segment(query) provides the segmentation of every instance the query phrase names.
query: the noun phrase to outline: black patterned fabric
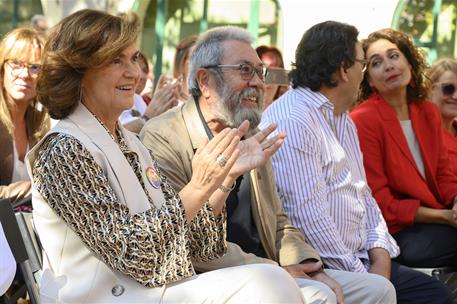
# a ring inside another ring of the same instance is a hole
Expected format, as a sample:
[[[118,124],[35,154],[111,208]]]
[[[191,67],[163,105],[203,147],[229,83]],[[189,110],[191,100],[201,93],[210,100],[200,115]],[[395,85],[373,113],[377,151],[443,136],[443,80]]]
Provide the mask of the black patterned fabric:
[[[158,210],[149,198],[151,209],[133,215],[129,214],[128,207],[120,203],[105,174],[88,150],[75,138],[67,134],[57,133],[49,136],[41,146],[33,167],[33,180],[38,191],[57,214],[75,231],[85,244],[109,266],[131,277],[145,286],[156,287],[192,276],[194,272],[191,260],[206,261],[222,256],[226,252],[225,235],[226,216],[224,211],[216,217],[207,203],[202,207],[190,225],[186,221],[184,208],[178,195],[171,187],[153,159],[153,164],[163,181],[161,185],[166,201]],[[118,129],[119,147],[134,171],[145,192],[147,193],[141,175],[141,166],[136,153],[128,150],[121,133]]]

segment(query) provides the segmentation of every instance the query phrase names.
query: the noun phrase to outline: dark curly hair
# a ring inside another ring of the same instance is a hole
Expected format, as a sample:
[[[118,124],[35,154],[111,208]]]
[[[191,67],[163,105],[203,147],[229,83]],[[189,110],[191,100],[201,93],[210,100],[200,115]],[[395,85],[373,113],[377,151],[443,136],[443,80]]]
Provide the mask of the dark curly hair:
[[[307,87],[314,91],[318,91],[322,86],[333,87],[337,86],[337,80],[332,76],[340,67],[347,68],[351,67],[355,62],[356,51],[355,46],[357,42],[358,31],[354,26],[343,23],[332,21],[327,21],[315,25],[306,31],[301,40],[296,50],[294,68],[289,75],[293,88],[299,87]]]
[[[407,85],[407,102],[419,102],[423,101],[427,98],[427,94],[429,83],[424,75],[428,67],[426,60],[422,53],[414,44],[411,38],[407,34],[388,28],[386,29],[382,29],[372,33],[366,39],[362,40],[362,46],[365,53],[366,53],[371,44],[381,39],[387,40],[396,45],[411,66],[412,81],[413,85]],[[360,86],[359,102],[361,102],[369,97],[373,92],[373,91],[369,84],[367,78],[370,70],[369,67]]]

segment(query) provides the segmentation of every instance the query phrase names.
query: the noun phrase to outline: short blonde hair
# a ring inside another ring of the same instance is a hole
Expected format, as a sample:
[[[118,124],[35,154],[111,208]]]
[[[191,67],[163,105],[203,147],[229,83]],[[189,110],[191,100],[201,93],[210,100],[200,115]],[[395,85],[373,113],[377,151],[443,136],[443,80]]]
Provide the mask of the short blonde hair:
[[[19,59],[29,52],[29,50],[36,49],[40,51],[40,56],[44,45],[41,37],[37,31],[31,28],[22,27],[7,33],[0,43],[0,121],[6,128],[6,129],[11,136],[15,130],[10,111],[10,106],[5,96],[6,92],[3,86],[3,82],[5,61],[9,59]],[[32,144],[38,141],[46,132],[48,128],[48,124],[47,121],[48,117],[44,111],[39,111],[37,107],[37,99],[35,98],[28,108],[26,114],[26,121],[29,137],[32,141]]]
[[[61,119],[69,115],[76,107],[81,97],[81,80],[87,69],[95,68],[105,65],[130,45],[136,42],[140,28],[140,21],[136,15],[126,14],[115,16],[97,10],[85,9],[74,13],[60,21],[52,30],[47,41],[43,55],[43,64],[41,73],[38,79],[37,92],[39,100],[48,110],[52,118]]]
[[[457,60],[449,58],[444,58],[435,62],[427,72],[427,75],[429,79],[432,84],[437,82],[440,77],[447,71],[450,71],[457,75]]]

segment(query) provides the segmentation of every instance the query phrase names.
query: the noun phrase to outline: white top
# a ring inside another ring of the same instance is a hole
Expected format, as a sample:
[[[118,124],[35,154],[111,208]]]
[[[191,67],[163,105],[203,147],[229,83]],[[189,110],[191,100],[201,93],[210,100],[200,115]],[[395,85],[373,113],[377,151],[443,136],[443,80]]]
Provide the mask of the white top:
[[[400,121],[401,126],[404,134],[407,141],[408,146],[413,157],[415,161],[417,167],[420,173],[425,180],[425,171],[423,161],[421,154],[420,148],[416,137],[414,131],[412,127],[411,120],[402,120],[404,121]]]
[[[20,181],[26,181],[30,180],[30,179],[27,172],[26,164],[22,161],[19,158],[15,143],[13,142],[13,171],[11,183],[12,183]],[[28,152],[29,148],[28,144],[26,152]]]
[[[14,278],[16,270],[16,262],[5,236],[2,226],[0,222],[0,296],[4,294],[11,284]]]
[[[145,113],[147,106],[143,99],[140,95],[135,94],[134,97],[134,104],[132,108],[121,113],[119,120],[122,125],[124,125],[139,118]]]

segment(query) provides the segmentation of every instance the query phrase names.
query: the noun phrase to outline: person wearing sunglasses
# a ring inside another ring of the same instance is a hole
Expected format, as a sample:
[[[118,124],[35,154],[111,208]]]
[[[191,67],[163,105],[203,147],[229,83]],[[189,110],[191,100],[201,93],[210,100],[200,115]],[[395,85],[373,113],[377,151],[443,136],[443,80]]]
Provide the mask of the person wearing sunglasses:
[[[457,115],[457,60],[453,59],[441,59],[434,63],[427,74],[432,85],[429,92],[431,101],[437,105],[441,112],[442,122],[444,130],[444,142],[448,149],[452,169],[455,174],[457,174],[457,122],[455,119]]]
[[[0,198],[10,198],[14,207],[31,195],[31,185],[24,161],[25,154],[40,140],[49,128],[49,119],[46,111],[39,106],[36,97],[36,87],[37,77],[40,70],[41,52],[43,47],[43,43],[39,35],[35,30],[27,28],[18,28],[7,34],[0,43],[0,141],[1,145],[0,152]],[[22,210],[31,209],[27,206],[21,206]]]
[[[427,100],[428,91],[425,73],[427,65],[423,55],[406,34],[392,29],[384,29],[370,34],[363,42],[366,57],[369,62],[361,87],[361,102],[351,114],[358,130],[363,159],[369,185],[388,225],[390,231],[400,247],[401,253],[396,261],[411,267],[428,268],[457,265],[457,177],[451,170],[447,150],[443,138],[441,115],[437,107]]]

